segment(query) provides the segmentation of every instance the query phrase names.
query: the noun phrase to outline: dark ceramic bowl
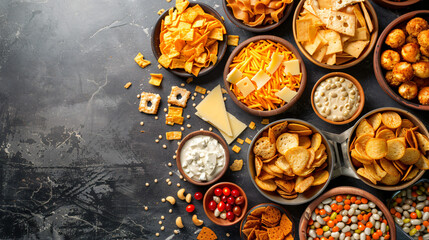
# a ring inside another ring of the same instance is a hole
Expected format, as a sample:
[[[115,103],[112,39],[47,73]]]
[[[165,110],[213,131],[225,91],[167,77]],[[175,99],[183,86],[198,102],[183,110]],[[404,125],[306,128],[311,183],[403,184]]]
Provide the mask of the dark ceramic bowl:
[[[367,118],[375,113],[389,111],[393,111],[399,114],[402,118],[406,118],[410,120],[415,126],[417,126],[419,131],[425,136],[429,136],[429,133],[425,126],[416,116],[409,112],[398,108],[390,107],[386,107],[382,108],[379,108],[371,111],[362,116],[355,124],[350,131],[350,135],[347,141],[347,150],[349,150],[354,137],[356,129],[361,121]],[[353,164],[351,159],[350,150],[347,154],[347,159],[344,160],[349,162],[349,163],[356,176],[366,184],[374,188],[379,190],[390,191],[397,191],[408,187],[413,184],[421,178],[424,174],[426,170],[420,170],[418,174],[412,180],[405,182],[400,182],[396,185],[390,186],[378,184],[378,185],[374,184],[357,173],[357,168]]]
[[[404,0],[400,1],[384,0],[372,0],[376,3],[382,6],[387,8],[396,9],[408,7],[419,2],[421,0]]]
[[[229,164],[229,157],[230,157],[228,145],[226,143],[220,136],[214,133],[209,131],[199,130],[200,131],[196,131],[189,134],[181,141],[177,150],[176,159],[176,164],[180,173],[187,179],[187,181],[193,184],[201,186],[205,186],[210,185],[218,181],[225,173],[228,168]],[[192,138],[201,135],[209,136],[217,140],[222,146],[225,152],[225,162],[224,166],[222,170],[216,177],[209,181],[201,181],[195,180],[188,176],[184,171],[181,164],[181,157],[180,157],[182,149],[186,142]]]
[[[338,187],[333,189],[332,189],[322,195],[312,202],[305,210],[300,220],[299,227],[299,239],[307,239],[307,229],[308,223],[311,218],[311,216],[316,207],[326,199],[338,195],[348,194],[352,195],[361,196],[376,204],[377,207],[382,211],[384,216],[387,220],[390,232],[391,240],[396,240],[396,230],[395,223],[388,209],[383,202],[373,195],[361,189],[353,187]]]
[[[235,224],[241,221],[246,214],[248,204],[248,200],[246,195],[243,189],[237,185],[233,183],[229,182],[221,182],[214,185],[207,190],[204,196],[203,203],[204,211],[208,218],[214,223],[220,226],[230,226]],[[223,219],[219,217],[215,217],[214,212],[209,209],[209,203],[213,200],[214,192],[215,188],[219,188],[224,189],[222,188],[227,187],[232,191],[233,189],[237,189],[239,191],[240,195],[244,197],[245,203],[240,206],[242,211],[240,215],[235,217],[233,221],[229,221],[228,219]]]
[[[387,36],[393,29],[404,27],[408,21],[415,17],[422,17],[429,21],[429,10],[419,10],[407,13],[399,17],[389,24],[384,30],[381,34],[377,42],[374,53],[373,64],[375,75],[378,82],[381,88],[393,99],[397,102],[405,106],[419,110],[429,111],[429,105],[421,105],[417,100],[411,101],[405,99],[397,93],[397,89],[390,86],[387,82],[385,78],[386,70],[382,69],[380,59],[382,53],[386,50],[391,48],[384,43]]]
[[[160,33],[161,23],[163,19],[167,16],[169,11],[167,9],[159,18],[154,27],[152,34],[151,44],[153,53],[157,60],[162,55],[161,51],[159,47],[160,43]],[[217,60],[215,64],[211,64],[211,65],[205,68],[201,68],[200,73],[199,71],[198,77],[202,76],[208,73],[215,68],[222,59],[225,54],[227,47],[227,37],[225,33],[223,41],[219,41],[218,50]],[[192,7],[198,4],[207,13],[213,16],[221,22],[225,27],[224,21],[221,15],[211,7],[206,4],[197,2],[191,2],[188,7]],[[188,74],[184,69],[173,69],[167,68],[167,70],[176,75],[180,77],[185,77],[183,78],[192,77],[196,77],[192,74]]]
[[[285,40],[281,38],[275,36],[269,35],[260,35],[248,39],[237,46],[230,55],[225,66],[223,75],[225,87],[229,95],[236,105],[237,105],[243,110],[253,115],[265,117],[277,115],[284,112],[295,104],[299,99],[303,93],[305,89],[307,80],[307,74],[304,62],[298,51],[292,44]],[[249,108],[244,104],[238,100],[234,93],[230,89],[230,85],[231,83],[227,81],[227,76],[229,72],[229,67],[232,62],[234,57],[245,47],[250,43],[258,41],[260,40],[270,40],[279,43],[283,45],[293,53],[300,62],[301,74],[302,72],[301,81],[301,85],[296,96],[292,100],[281,107],[273,110],[267,111],[256,110]]]
[[[305,57],[318,66],[323,68],[336,70],[341,69],[345,69],[356,65],[366,58],[371,52],[375,45],[377,39],[378,33],[378,20],[377,15],[375,10],[371,4],[368,0],[364,1],[364,4],[371,18],[374,28],[370,36],[370,41],[369,43],[359,57],[351,60],[339,65],[330,65],[320,62],[313,58],[313,56],[308,53],[300,42],[297,41],[296,20],[298,19],[299,15],[303,10],[304,0],[301,0],[296,9],[293,18],[293,33],[296,44]]]
[[[364,91],[358,80],[356,79],[352,76],[348,74],[340,72],[333,72],[325,75],[317,81],[312,90],[311,95],[311,103],[314,111],[318,117],[327,122],[331,124],[337,125],[341,125],[349,123],[353,121],[359,116],[363,109],[365,102],[365,98]],[[357,88],[359,92],[360,98],[359,107],[357,110],[350,118],[343,121],[333,121],[326,118],[321,115],[318,111],[315,106],[314,100],[314,96],[316,88],[324,81],[325,81],[326,79],[337,76],[345,78],[351,81]]]
[[[283,16],[280,18],[278,22],[271,24],[265,25],[261,25],[253,27],[249,26],[245,24],[240,20],[236,18],[235,17],[233,13],[231,8],[226,5],[228,4],[226,0],[222,0],[223,7],[226,14],[228,18],[232,23],[238,27],[248,31],[255,32],[259,33],[268,31],[276,28],[281,25],[285,21],[292,11],[293,7],[293,1],[292,3],[287,5],[283,12]]]

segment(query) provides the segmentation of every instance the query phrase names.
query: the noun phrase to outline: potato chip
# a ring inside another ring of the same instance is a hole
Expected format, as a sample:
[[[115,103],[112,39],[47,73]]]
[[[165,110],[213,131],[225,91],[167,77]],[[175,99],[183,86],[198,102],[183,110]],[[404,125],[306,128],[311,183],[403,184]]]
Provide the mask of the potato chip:
[[[372,126],[368,123],[369,122],[365,119],[361,121],[356,129],[356,135],[358,138],[363,135],[368,134],[372,136],[374,136],[374,130]]]
[[[370,175],[374,180],[379,181],[383,178],[379,176],[376,171],[374,162],[373,160],[372,164],[364,164],[364,168],[366,171],[366,173]]]
[[[409,119],[403,118],[405,119],[402,119],[401,127],[404,128],[413,128],[415,126]]]
[[[279,178],[283,177],[282,176],[282,174],[280,173],[275,172],[270,169],[267,164],[263,164],[262,169],[264,171],[269,174]]]
[[[397,170],[391,161],[384,159],[380,159],[380,164],[383,169],[387,172],[387,176],[388,175],[398,174],[398,171]]]
[[[326,150],[326,146],[322,143],[316,151],[315,154],[315,158],[316,160],[321,159],[323,155],[324,155]]]
[[[373,161],[374,168],[378,177],[381,178],[386,177],[384,176],[388,173],[376,162],[378,161]]]
[[[417,131],[416,136],[418,142],[418,146],[423,153],[427,153],[425,152],[429,151],[429,138],[426,136],[418,132]]]
[[[282,154],[275,162],[276,166],[282,170],[284,174],[289,175],[287,176],[292,176],[296,175],[294,174],[292,169],[290,165],[284,156]]]
[[[377,184],[377,182],[368,172],[365,168],[359,168],[357,171],[358,175],[359,175],[365,178],[373,183],[373,184]]]
[[[316,172],[314,175],[313,174],[314,180],[311,186],[316,186],[326,183],[329,178],[329,172],[325,170],[321,171]]]
[[[416,163],[419,160],[421,153],[418,149],[412,148],[406,148],[404,154],[399,160],[400,161],[405,164],[407,165],[411,165]]]
[[[267,180],[263,181],[261,180],[257,177],[255,177],[255,181],[258,187],[259,187],[263,190],[267,191],[271,191],[271,192],[276,190],[277,186],[273,180]]]
[[[306,148],[309,148],[311,145],[311,141],[309,137],[307,136],[299,136],[299,146]]]
[[[310,154],[310,158],[308,162],[306,167],[310,169],[315,160],[315,150],[312,148],[308,148],[310,149],[307,149]]]
[[[360,144],[363,147],[365,147],[367,143],[373,136],[370,134],[366,134],[359,136],[356,140],[355,145],[356,147],[356,144]]]
[[[259,176],[258,177],[259,179],[263,181],[271,179],[275,179],[273,178],[277,177],[273,175],[268,173],[263,170],[262,170]]]
[[[308,161],[309,161],[311,156],[309,151],[305,148],[301,147],[295,147],[290,149],[286,152],[285,157],[291,167],[295,175],[301,176],[307,165]]]
[[[283,170],[280,168],[276,166],[275,162],[270,163],[266,164],[266,165],[272,172],[280,174],[283,174]]]
[[[365,147],[365,152],[366,150],[367,155],[373,159],[380,159],[386,156],[388,152],[387,143],[385,139],[377,138],[371,138],[367,143]]]
[[[317,133],[313,134],[313,135],[311,139],[311,148],[315,150],[315,151],[318,150],[322,142],[322,138],[320,134],[321,133]]]
[[[377,133],[375,135],[376,138],[382,138],[388,140],[396,137],[395,133],[393,133],[393,131],[389,129],[384,129],[380,131],[377,131]]]
[[[263,164],[261,160],[258,156],[255,156],[255,167],[256,175],[258,178],[260,174],[262,169]]]
[[[302,193],[306,191],[307,189],[311,187],[313,182],[314,182],[314,177],[312,176],[310,176],[295,184],[295,191],[298,193]]]
[[[367,160],[371,160],[374,158],[371,158],[371,157],[367,155],[366,148],[366,143],[365,145],[358,143],[356,143],[355,146],[355,151],[356,151],[358,156],[356,156],[356,157]]]
[[[371,164],[373,160],[366,156],[362,156],[358,153],[356,149],[353,149],[351,152],[351,157],[360,162],[363,164]]]
[[[424,170],[429,170],[429,160],[422,154],[421,154],[419,159],[418,160],[415,164],[419,169]]]
[[[402,122],[402,120],[399,114],[395,112],[391,111],[386,111],[388,112],[384,112],[380,115],[382,115],[382,123],[386,126],[391,129],[395,129],[401,126]]]
[[[284,122],[277,124],[272,127],[271,128],[274,135],[276,139],[280,136],[287,127],[288,123],[289,122],[285,121]]]
[[[389,160],[397,160],[401,159],[404,155],[406,146],[405,145],[401,139],[395,138],[393,139],[391,139],[387,140],[387,146],[388,150],[386,155],[385,158]]]
[[[276,143],[276,147],[278,152],[283,155],[290,149],[299,146],[299,138],[298,134],[284,133],[277,138]]]
[[[288,193],[292,193],[294,190],[295,185],[295,181],[279,179],[275,179],[277,180],[274,180],[277,186],[284,191]]]
[[[267,137],[263,137],[259,139],[258,139],[254,145],[253,150],[253,151],[256,155],[261,156],[262,159],[268,159],[272,157],[276,154],[276,145],[271,143],[269,138]]]
[[[383,178],[382,178],[380,182],[386,185],[396,185],[398,182],[399,184],[400,178],[401,177],[398,171],[396,174],[392,175],[393,174],[388,174]]]
[[[409,181],[413,179],[415,177],[416,177],[420,170],[417,168],[413,168],[409,173],[403,180],[404,181]]]
[[[237,160],[237,158],[230,167],[231,171],[240,171],[242,169],[243,165],[243,160],[241,159]]]

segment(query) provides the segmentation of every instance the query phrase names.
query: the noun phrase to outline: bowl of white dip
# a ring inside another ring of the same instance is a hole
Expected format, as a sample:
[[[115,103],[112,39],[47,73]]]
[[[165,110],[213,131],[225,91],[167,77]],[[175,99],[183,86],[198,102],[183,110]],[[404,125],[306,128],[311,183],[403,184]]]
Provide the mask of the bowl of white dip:
[[[229,164],[229,151],[228,146],[224,140],[218,135],[209,131],[196,131],[187,135],[181,142],[177,150],[177,155],[176,160],[177,166],[180,172],[187,180],[193,184],[203,186],[212,184],[217,181],[223,176],[227,169]]]

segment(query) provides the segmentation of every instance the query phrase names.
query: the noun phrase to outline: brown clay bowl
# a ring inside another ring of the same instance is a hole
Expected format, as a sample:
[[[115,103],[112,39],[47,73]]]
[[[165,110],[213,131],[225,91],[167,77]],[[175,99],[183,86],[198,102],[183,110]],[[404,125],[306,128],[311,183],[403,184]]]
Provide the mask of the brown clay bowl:
[[[226,5],[228,4],[226,0],[222,0],[223,8],[228,18],[233,24],[242,29],[253,32],[257,32],[259,33],[268,31],[276,28],[282,24],[285,21],[292,11],[293,7],[293,1],[292,3],[287,5],[283,12],[283,16],[281,17],[277,23],[270,24],[266,25],[261,25],[253,27],[249,26],[245,24],[240,20],[236,18],[235,17],[233,13],[231,8]]]
[[[375,45],[378,34],[378,20],[377,15],[375,10],[371,4],[368,0],[364,1],[364,4],[370,16],[373,23],[374,27],[373,31],[370,36],[370,42],[368,45],[358,58],[354,59],[342,64],[338,65],[329,65],[318,61],[311,56],[305,49],[301,43],[297,41],[296,34],[297,36],[296,27],[296,20],[298,19],[299,15],[303,10],[304,0],[301,0],[298,5],[295,11],[293,18],[293,31],[295,42],[298,47],[305,57],[318,66],[328,69],[334,69],[336,70],[341,69],[345,69],[356,65],[368,56],[374,47]]]
[[[169,11],[167,9],[159,18],[154,27],[152,34],[151,43],[152,51],[157,60],[162,55],[161,51],[159,47],[160,43],[160,33],[161,23],[163,19],[167,16]],[[218,50],[217,60],[215,64],[211,64],[211,65],[205,68],[201,68],[200,73],[199,71],[198,77],[205,75],[214,69],[217,65],[222,59],[225,54],[227,48],[227,44],[226,35],[224,35],[223,41],[219,41]],[[203,3],[197,2],[193,2],[189,3],[189,8],[198,4],[207,13],[215,17],[225,26],[224,21],[221,16],[218,12],[208,5]],[[167,68],[168,71],[180,77],[185,77],[183,78],[192,77],[196,77],[192,74],[188,74],[184,69],[173,69]]]
[[[204,196],[203,203],[204,211],[207,217],[214,223],[220,226],[230,226],[235,224],[241,221],[246,214],[247,209],[248,205],[248,200],[246,195],[243,189],[237,185],[233,183],[229,182],[221,182],[214,185],[207,190]],[[244,197],[245,203],[240,206],[242,211],[240,215],[235,217],[233,221],[229,221],[228,219],[223,219],[219,217],[215,217],[214,212],[209,209],[209,203],[213,200],[214,192],[215,188],[219,188],[224,189],[222,188],[227,187],[232,191],[233,189],[237,189],[239,191],[240,195]]]
[[[365,98],[364,91],[359,81],[352,76],[348,74],[340,72],[333,72],[325,75],[317,81],[312,90],[311,95],[311,103],[314,111],[318,117],[327,122],[331,124],[340,125],[346,124],[351,122],[353,121],[359,116],[363,109],[365,101]],[[326,80],[326,79],[337,76],[345,78],[351,81],[357,88],[359,92],[360,98],[359,107],[355,113],[348,119],[343,121],[333,121],[326,118],[321,115],[316,108],[314,101],[314,96],[316,88],[324,81]]]
[[[402,118],[406,118],[410,120],[414,125],[419,127],[418,129],[420,133],[426,136],[429,136],[429,133],[425,126],[416,116],[409,112],[398,108],[390,107],[386,107],[382,108],[379,108],[371,111],[362,116],[355,124],[352,128],[350,134],[349,138],[347,140],[347,149],[350,150],[350,145],[355,135],[355,131],[360,122],[375,113],[389,111],[393,111],[399,114]],[[349,164],[357,177],[361,180],[366,184],[374,188],[379,190],[390,191],[397,191],[408,187],[413,184],[421,178],[424,174],[426,170],[420,170],[418,174],[417,174],[415,178],[407,182],[399,182],[399,184],[391,186],[383,185],[376,185],[371,182],[358,174],[357,173],[357,168],[353,164],[351,158],[350,152],[347,153],[347,159],[344,161],[349,161]]]
[[[376,78],[381,88],[393,99],[397,102],[405,106],[419,110],[429,111],[429,105],[421,105],[417,100],[413,101],[406,100],[399,95],[396,88],[390,87],[385,78],[386,70],[382,69],[380,61],[381,54],[386,50],[391,48],[384,43],[387,36],[393,29],[398,28],[404,27],[408,21],[415,17],[422,17],[429,21],[429,10],[419,10],[407,13],[399,17],[390,23],[384,30],[381,34],[377,42],[374,52],[373,65]]]
[[[307,80],[307,74],[304,62],[298,51],[292,44],[285,40],[281,38],[275,36],[269,35],[260,35],[248,39],[237,46],[230,55],[225,66],[223,76],[225,87],[229,95],[236,105],[237,105],[243,110],[253,115],[265,117],[274,116],[284,112],[295,104],[299,99],[303,93],[305,89]],[[260,40],[270,40],[279,43],[283,45],[293,53],[300,62],[300,66],[302,75],[301,80],[301,85],[296,96],[288,103],[279,108],[269,111],[265,111],[257,110],[249,108],[244,104],[238,100],[234,93],[230,89],[230,83],[226,79],[229,72],[229,67],[232,62],[234,57],[245,47],[250,43],[258,41]]]
[[[243,219],[240,224],[240,236],[243,240],[247,240],[247,237],[243,233],[242,231],[245,224],[247,220],[247,218],[250,214],[250,213],[259,208],[269,206],[277,208],[283,215],[283,213],[291,220],[292,224],[292,229],[290,234],[295,238],[295,227],[294,220],[293,216],[288,213],[282,206],[272,203],[261,203],[263,204],[259,204],[253,207],[246,213],[244,218]]]
[[[200,131],[195,131],[187,135],[180,143],[177,150],[176,159],[176,164],[178,168],[180,173],[187,179],[187,181],[193,184],[201,186],[205,186],[210,185],[216,182],[224,175],[228,168],[229,162],[229,157],[230,157],[228,145],[226,143],[220,136],[214,133],[209,131],[199,130]],[[217,140],[222,146],[225,152],[225,163],[223,168],[219,174],[214,178],[212,180],[206,181],[200,181],[193,179],[186,174],[183,169],[181,163],[181,152],[183,147],[187,141],[194,137],[201,135],[209,136]]]
[[[404,8],[410,6],[419,2],[421,0],[404,0],[400,1],[384,0],[372,0],[376,3],[384,7],[395,9]]]
[[[303,204],[312,200],[322,193],[329,183],[333,174],[334,157],[335,153],[323,132],[322,132],[317,128],[313,125],[305,121],[297,119],[289,118],[287,119],[282,119],[274,122],[267,125],[256,134],[251,143],[249,147],[248,153],[247,164],[250,177],[253,184],[256,188],[263,196],[272,201],[282,205],[298,205]],[[322,143],[326,146],[327,160],[328,165],[326,169],[329,173],[329,178],[324,184],[317,186],[310,187],[308,190],[303,193],[299,194],[297,198],[293,199],[287,199],[283,198],[276,192],[272,192],[266,191],[262,189],[256,184],[255,179],[256,172],[255,167],[255,155],[253,152],[253,148],[257,140],[262,136],[263,132],[267,130],[274,125],[286,121],[289,123],[296,123],[304,125],[310,128],[313,132],[313,133],[317,132],[321,134],[322,138]]]
[[[361,189],[353,187],[338,187],[333,189],[332,189],[325,193],[319,197],[308,206],[301,217],[299,225],[299,239],[307,239],[307,229],[308,223],[311,218],[312,213],[319,204],[326,199],[337,195],[341,195],[345,194],[346,195],[350,194],[351,195],[362,196],[376,204],[377,207],[382,211],[384,216],[387,220],[390,231],[391,240],[396,240],[396,228],[395,223],[387,207],[383,203],[383,202],[373,195]]]

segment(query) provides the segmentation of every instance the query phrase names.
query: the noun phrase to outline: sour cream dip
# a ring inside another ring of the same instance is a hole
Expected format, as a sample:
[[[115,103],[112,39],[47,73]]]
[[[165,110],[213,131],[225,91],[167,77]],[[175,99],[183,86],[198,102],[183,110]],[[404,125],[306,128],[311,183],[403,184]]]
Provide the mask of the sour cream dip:
[[[209,181],[213,179],[221,172],[225,165],[225,151],[219,141],[214,138],[210,136],[204,135],[197,135],[185,142],[182,148],[180,153],[181,165],[184,172],[187,175],[191,178],[197,181]]]

